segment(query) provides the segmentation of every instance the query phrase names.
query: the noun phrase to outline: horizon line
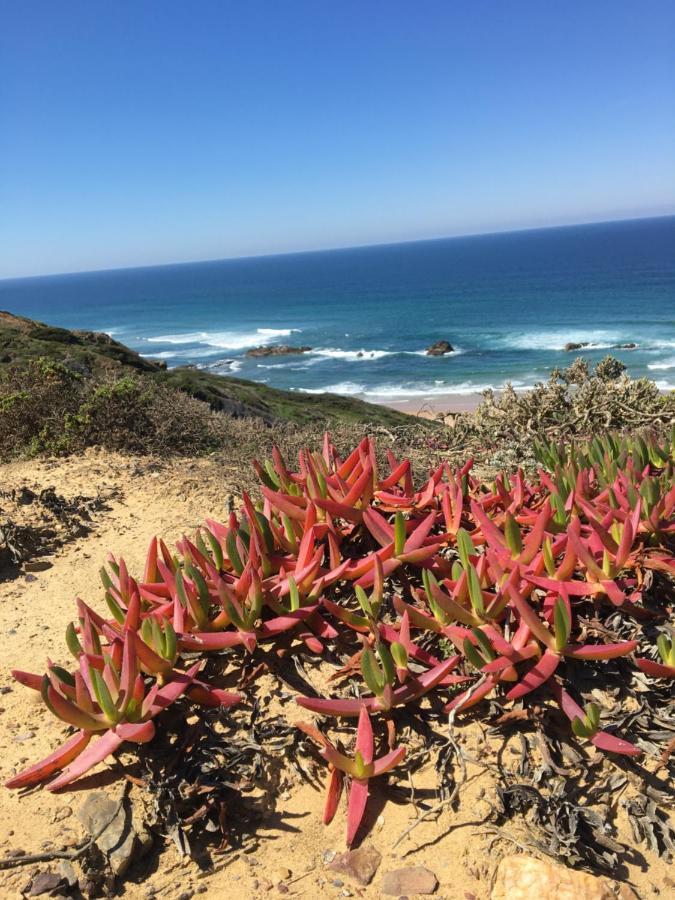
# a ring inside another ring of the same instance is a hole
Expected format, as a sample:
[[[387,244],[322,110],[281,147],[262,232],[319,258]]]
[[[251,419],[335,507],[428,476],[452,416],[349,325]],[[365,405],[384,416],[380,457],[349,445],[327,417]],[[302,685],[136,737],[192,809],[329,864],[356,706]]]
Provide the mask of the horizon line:
[[[675,210],[670,212],[654,215],[634,216],[604,219],[591,219],[561,224],[527,226],[512,228],[493,229],[402,240],[386,241],[378,241],[361,244],[331,246],[309,249],[247,254],[236,256],[213,257],[160,263],[150,263],[138,265],[105,267],[100,268],[54,272],[35,275],[0,276],[0,285],[5,282],[33,280],[84,275],[134,271],[150,269],[253,260],[336,252],[401,246],[438,241],[523,233],[534,231],[544,231],[607,224],[617,224],[660,219],[675,218]]]

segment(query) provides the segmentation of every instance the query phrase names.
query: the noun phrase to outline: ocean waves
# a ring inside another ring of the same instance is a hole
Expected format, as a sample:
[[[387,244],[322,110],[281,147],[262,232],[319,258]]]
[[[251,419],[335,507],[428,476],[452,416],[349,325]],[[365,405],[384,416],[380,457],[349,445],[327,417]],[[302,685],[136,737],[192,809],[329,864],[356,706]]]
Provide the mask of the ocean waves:
[[[368,385],[362,382],[345,381],[314,388],[297,388],[299,392],[310,394],[330,393],[339,395],[360,397],[376,402],[389,402],[410,399],[419,399],[448,396],[479,394],[488,389],[500,391],[506,387],[507,381],[498,381],[494,383],[466,380],[455,383],[449,383],[438,381],[431,383],[385,383]],[[523,381],[517,379],[510,382],[511,386],[518,391],[528,390],[535,385],[535,379]]]
[[[634,340],[618,331],[613,331],[596,329],[592,330],[582,330],[567,329],[526,332],[519,333],[512,332],[496,338],[495,342],[498,347],[505,349],[532,350],[557,352],[564,351],[566,346],[570,344],[579,344],[583,350],[602,350],[634,342]]]
[[[213,348],[228,350],[244,350],[255,346],[266,345],[275,342],[278,338],[287,337],[294,333],[299,333],[301,329],[293,328],[258,328],[254,331],[221,331],[215,332],[199,331],[175,334],[170,334],[148,337],[143,339],[149,343],[167,344],[180,346],[195,345],[206,345]]]
[[[516,332],[510,332],[500,335],[477,335],[475,342],[477,348],[495,347],[501,350],[522,350],[557,353],[565,351],[569,345],[578,345],[578,352],[609,350],[621,351],[634,350],[649,353],[653,353],[675,348],[675,340],[664,339],[653,334],[640,333],[638,324],[637,328],[623,330],[595,329],[582,330],[576,329],[559,329]]]
[[[646,367],[650,370],[665,371],[675,369],[675,357],[670,357],[653,363],[649,363]]]

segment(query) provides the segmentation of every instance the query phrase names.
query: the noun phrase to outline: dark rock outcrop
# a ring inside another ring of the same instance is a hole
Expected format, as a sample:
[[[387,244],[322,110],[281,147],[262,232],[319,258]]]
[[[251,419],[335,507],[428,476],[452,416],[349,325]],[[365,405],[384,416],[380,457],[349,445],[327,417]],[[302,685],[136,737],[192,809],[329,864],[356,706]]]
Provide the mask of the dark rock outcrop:
[[[569,342],[565,344],[563,350],[566,352],[570,352],[585,348],[589,345],[589,342]]]
[[[282,345],[264,345],[252,348],[246,351],[245,357],[258,358],[273,356],[290,355],[296,355],[308,352],[313,349],[308,346],[293,346],[280,344]]]
[[[454,347],[446,340],[439,340],[426,349],[426,355],[435,356],[442,356],[454,352]]]

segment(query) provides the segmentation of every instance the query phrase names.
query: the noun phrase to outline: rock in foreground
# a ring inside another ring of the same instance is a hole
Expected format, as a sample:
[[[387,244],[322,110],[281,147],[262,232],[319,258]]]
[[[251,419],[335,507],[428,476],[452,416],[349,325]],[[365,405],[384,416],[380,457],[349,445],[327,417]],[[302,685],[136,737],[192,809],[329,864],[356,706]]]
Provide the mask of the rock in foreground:
[[[354,878],[359,884],[366,886],[371,882],[381,862],[381,855],[373,846],[366,846],[338,855],[329,866],[330,870]]]
[[[434,873],[422,866],[415,866],[403,868],[389,872],[383,877],[381,885],[381,894],[400,897],[400,896],[433,894],[438,886],[438,880]]]
[[[616,900],[616,896],[628,898],[634,896],[630,890],[625,891],[623,886],[616,885],[617,891],[613,890],[612,883],[606,879],[594,876],[585,872],[576,871],[548,860],[545,861],[523,855],[512,855],[503,858],[499,865],[490,900],[531,900],[536,897],[545,897],[550,900]]]

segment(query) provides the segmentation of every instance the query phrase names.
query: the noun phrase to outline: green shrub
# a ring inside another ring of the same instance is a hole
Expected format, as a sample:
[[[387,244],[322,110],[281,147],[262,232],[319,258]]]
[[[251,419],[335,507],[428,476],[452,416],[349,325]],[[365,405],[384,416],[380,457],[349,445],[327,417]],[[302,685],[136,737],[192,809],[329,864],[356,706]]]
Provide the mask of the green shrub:
[[[125,375],[97,381],[86,379],[63,364],[41,358],[0,372],[0,455],[4,459],[24,455],[73,453],[93,445],[139,453],[202,454],[222,445],[223,419],[212,412],[206,404],[140,375]]]

